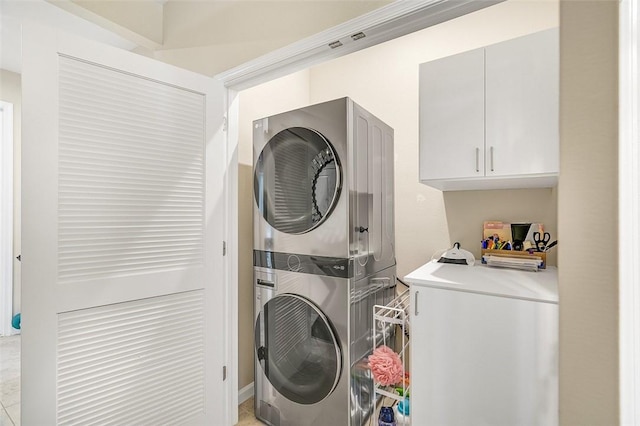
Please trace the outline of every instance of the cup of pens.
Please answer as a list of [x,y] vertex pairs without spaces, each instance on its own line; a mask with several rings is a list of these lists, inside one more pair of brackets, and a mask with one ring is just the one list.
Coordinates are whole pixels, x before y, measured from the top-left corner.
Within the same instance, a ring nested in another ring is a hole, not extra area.
[[482,249],[497,250],[513,250],[511,241],[507,241],[501,240],[499,236],[496,234],[482,240]]

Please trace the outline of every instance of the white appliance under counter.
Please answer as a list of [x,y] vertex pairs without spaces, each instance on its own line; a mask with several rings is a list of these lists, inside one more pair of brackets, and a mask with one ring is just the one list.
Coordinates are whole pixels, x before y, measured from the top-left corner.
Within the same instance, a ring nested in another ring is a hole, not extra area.
[[557,270],[553,267],[537,272],[493,268],[482,265],[468,266],[430,262],[406,276],[405,280],[411,284],[411,409],[412,425],[488,425],[495,426],[558,425],[558,297]]

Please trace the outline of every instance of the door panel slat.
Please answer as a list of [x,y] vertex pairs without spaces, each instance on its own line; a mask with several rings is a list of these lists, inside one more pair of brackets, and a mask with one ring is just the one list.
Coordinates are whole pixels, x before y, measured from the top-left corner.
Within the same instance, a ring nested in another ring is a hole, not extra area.
[[[70,58],[60,56],[59,178],[58,237],[58,283],[120,276],[137,272],[146,273],[203,264],[204,192],[204,134],[203,95]],[[167,228],[175,230],[177,240],[183,232],[193,235],[192,239],[176,244],[151,239],[141,246],[137,241],[141,237],[165,236]],[[107,247],[101,238],[94,237],[81,240],[83,236],[94,236],[105,228],[111,233],[126,232],[128,239],[111,240]],[[138,196],[144,197],[145,204],[135,203]],[[105,201],[96,205],[95,200]]]
[[[165,424],[178,422],[204,410],[204,290],[193,291],[58,314],[58,424],[91,424],[95,421],[104,424],[132,424],[131,413],[135,412],[143,416],[145,424]],[[178,403],[176,396],[188,397],[192,405]]]

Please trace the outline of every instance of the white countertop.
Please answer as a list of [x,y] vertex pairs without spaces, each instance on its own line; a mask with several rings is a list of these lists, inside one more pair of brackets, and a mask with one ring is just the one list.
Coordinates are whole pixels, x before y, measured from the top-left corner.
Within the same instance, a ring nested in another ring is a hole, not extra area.
[[557,267],[551,267],[537,272],[491,267],[484,265],[471,266],[439,263],[433,261],[426,264],[407,275],[404,279],[412,285],[426,286],[436,288],[515,298],[550,303],[558,303],[558,292]]

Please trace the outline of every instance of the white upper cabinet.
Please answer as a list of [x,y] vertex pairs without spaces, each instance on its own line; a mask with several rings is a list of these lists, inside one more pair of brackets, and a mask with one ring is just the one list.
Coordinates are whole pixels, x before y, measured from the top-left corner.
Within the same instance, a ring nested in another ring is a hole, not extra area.
[[484,98],[484,49],[478,49],[420,65],[420,180],[463,178],[484,176],[484,129],[485,125]]
[[420,181],[426,184],[444,190],[518,188],[555,186],[558,174],[559,150],[558,106],[559,102],[559,63],[558,30],[551,29],[420,65]]
[[485,139],[487,176],[507,176],[523,174],[558,173],[559,132],[558,128],[559,114],[559,64],[558,31],[554,29],[490,46],[485,49],[486,67],[485,79],[486,83],[486,130]]

